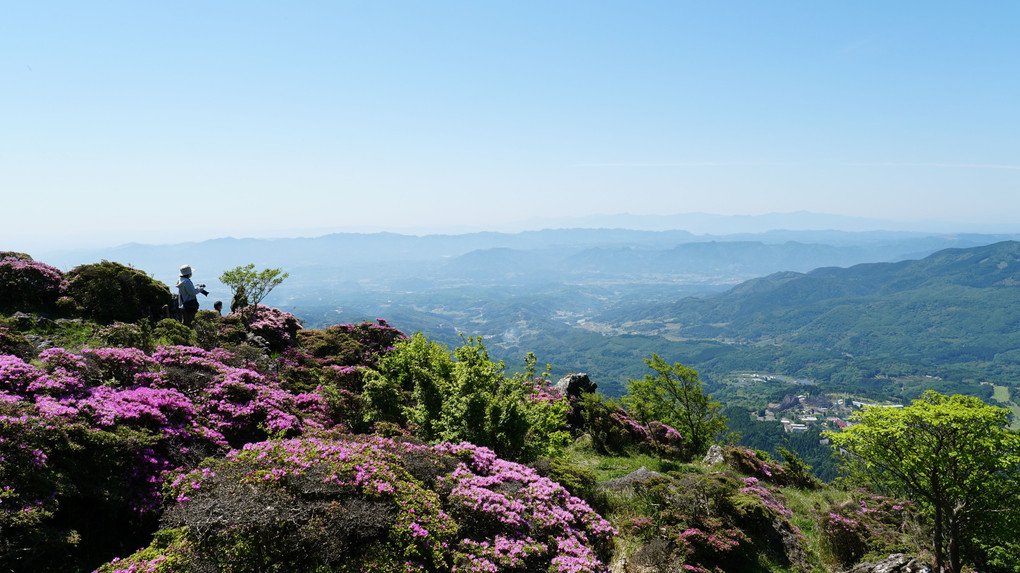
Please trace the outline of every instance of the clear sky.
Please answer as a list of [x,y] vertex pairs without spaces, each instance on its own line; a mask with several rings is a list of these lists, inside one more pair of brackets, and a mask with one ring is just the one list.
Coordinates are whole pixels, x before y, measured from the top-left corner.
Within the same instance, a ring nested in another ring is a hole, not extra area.
[[0,249],[184,241],[226,236],[308,236],[332,231],[506,228],[528,218],[620,213],[634,214],[815,212],[897,219],[939,218],[973,222],[1020,224],[1020,2],[704,2],[496,1],[218,2],[42,1],[5,3],[0,29]]

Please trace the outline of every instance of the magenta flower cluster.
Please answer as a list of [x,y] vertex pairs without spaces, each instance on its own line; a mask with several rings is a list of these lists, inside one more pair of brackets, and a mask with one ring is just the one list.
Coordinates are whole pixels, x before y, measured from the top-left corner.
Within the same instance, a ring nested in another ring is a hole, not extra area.
[[87,348],[82,351],[88,373],[100,382],[112,380],[122,385],[132,385],[137,374],[149,371],[156,366],[156,361],[137,348]]
[[[486,557],[484,552],[468,552],[469,561],[479,567],[505,562],[507,552],[538,551],[538,541],[542,543],[551,558],[549,562],[559,573],[605,571],[606,567],[599,559],[596,548],[605,546],[615,533],[614,529],[585,502],[571,495],[559,484],[541,476],[526,466],[500,459],[489,449],[463,442],[459,444],[439,444],[435,450],[461,458],[462,462],[443,482],[450,489],[450,499],[454,504],[453,513],[461,516],[469,522],[494,520],[500,524],[499,530],[505,538],[500,546],[504,548]],[[495,539],[475,539],[469,536],[464,538],[466,547],[476,547],[482,543],[494,544]],[[507,549],[511,540],[515,543],[516,550]]]
[[57,268],[30,259],[13,256],[5,256],[0,259],[0,309],[5,309],[31,312],[48,310],[56,301],[65,285],[64,276]]
[[280,350],[294,345],[297,341],[297,333],[301,328],[300,322],[293,314],[260,304],[240,310],[234,314],[242,314],[248,317],[248,326],[252,333],[265,339],[273,349]]
[[[428,446],[378,437],[331,439],[308,437],[247,444],[214,466],[178,473],[168,485],[168,497],[178,504],[209,503],[228,480],[239,480],[253,488],[283,488],[293,500],[303,498],[298,488],[314,486],[316,498],[330,500],[352,495],[389,504],[397,510],[388,531],[378,544],[364,550],[357,565],[366,571],[554,571],[564,573],[607,572],[600,554],[616,531],[583,501],[570,495],[565,489],[527,467],[497,458],[492,451],[466,443]],[[235,551],[233,534],[241,544],[253,534],[244,523],[226,525],[220,552]],[[422,463],[433,466],[429,473],[438,474],[430,487],[408,472],[407,460],[413,459],[420,472]],[[449,457],[459,460],[450,471]]]

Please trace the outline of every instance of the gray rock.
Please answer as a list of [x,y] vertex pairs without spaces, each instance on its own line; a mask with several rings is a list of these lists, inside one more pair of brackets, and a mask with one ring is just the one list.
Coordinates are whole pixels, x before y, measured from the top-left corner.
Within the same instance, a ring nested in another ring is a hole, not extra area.
[[36,317],[36,326],[40,328],[50,329],[54,327],[56,323],[51,318],[40,316]]
[[859,564],[846,572],[848,573],[932,573],[933,569],[931,565],[922,561],[918,558],[903,554],[891,554],[887,558],[875,563],[863,563]]
[[15,321],[18,330],[29,330],[34,324],[34,320],[32,316],[26,313],[18,311],[13,314],[10,318]]
[[38,352],[52,347],[53,345],[52,341],[42,336],[33,334],[28,334],[24,336],[33,346],[37,353]]
[[557,382],[554,387],[562,396],[569,398],[577,398],[583,393],[594,393],[597,388],[597,384],[591,381],[586,373],[576,373],[566,375]]
[[682,559],[678,559],[670,547],[668,542],[660,538],[656,538],[646,545],[639,548],[628,558],[618,565],[618,570],[628,573],[679,573],[685,570]]
[[256,335],[252,333],[248,333],[246,337],[246,342],[250,345],[260,349],[265,350],[269,349],[270,345],[268,341],[264,338],[260,336]]
[[644,465],[638,469],[623,477],[598,483],[599,486],[607,489],[622,490],[632,486],[634,482],[644,481],[653,477],[663,475],[659,473],[648,469]]
[[711,466],[725,461],[722,448],[718,445],[712,445],[709,449],[702,461],[703,464]]

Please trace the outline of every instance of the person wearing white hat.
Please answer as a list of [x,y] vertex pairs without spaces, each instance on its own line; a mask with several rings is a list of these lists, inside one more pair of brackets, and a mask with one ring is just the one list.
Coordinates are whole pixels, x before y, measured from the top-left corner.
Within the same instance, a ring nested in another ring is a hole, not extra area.
[[199,304],[197,298],[197,294],[201,293],[207,296],[208,294],[204,284],[199,284],[197,288],[191,281],[192,269],[189,265],[184,265],[180,267],[180,276],[176,285],[179,295],[177,300],[182,312],[182,320],[185,326],[190,327],[199,308]]

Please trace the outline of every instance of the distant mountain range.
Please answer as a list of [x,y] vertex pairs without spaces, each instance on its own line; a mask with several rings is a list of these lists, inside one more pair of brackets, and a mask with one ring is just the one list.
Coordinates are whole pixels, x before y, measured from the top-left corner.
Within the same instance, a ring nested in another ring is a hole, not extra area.
[[1018,235],[931,234],[881,231],[857,232],[835,231],[776,231],[730,235],[696,235],[684,230],[638,231],[623,229],[554,229],[511,234],[486,232],[460,235],[335,234],[312,238],[270,239],[222,239],[170,245],[129,244],[111,248],[47,253],[41,260],[66,270],[76,265],[105,259],[130,264],[171,285],[175,283],[179,266],[186,263],[195,268],[195,277],[216,291],[216,279],[224,270],[253,262],[258,267],[282,268],[292,276],[269,300],[281,305],[292,296],[301,298],[309,289],[328,285],[332,292],[349,292],[345,285],[381,291],[458,285],[569,282],[661,283],[723,285],[782,270],[805,271],[822,266],[847,266],[864,262],[893,261],[924,256],[942,248],[976,246],[1019,237]]
[[985,234],[1016,233],[1020,228],[1017,224],[988,224],[929,219],[901,220],[828,214],[799,211],[786,213],[772,213],[757,215],[725,215],[702,213],[691,213],[663,215],[614,214],[548,218],[538,217],[523,222],[519,227],[531,229],[558,228],[620,228],[656,231],[683,229],[696,234],[724,235],[746,233],[760,233],[776,230],[804,231],[811,230],[840,230],[854,232],[887,231],[917,232],[926,234],[937,233],[980,233]]

